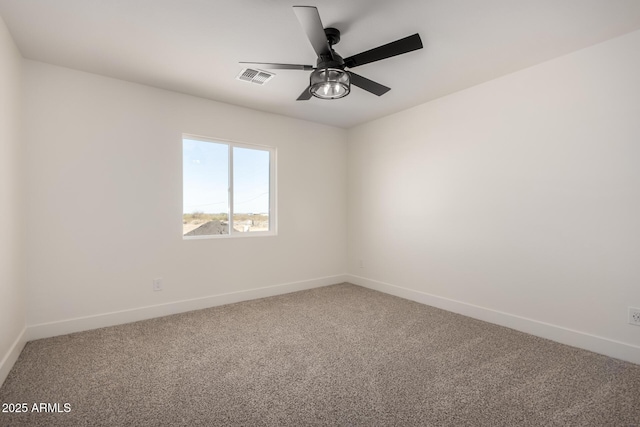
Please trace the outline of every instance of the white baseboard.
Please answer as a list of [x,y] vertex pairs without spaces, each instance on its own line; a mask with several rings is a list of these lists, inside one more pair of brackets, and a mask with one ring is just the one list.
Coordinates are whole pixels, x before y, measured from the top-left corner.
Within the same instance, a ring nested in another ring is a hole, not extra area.
[[354,284],[424,304],[503,326],[564,344],[638,364],[640,364],[640,347],[633,345],[546,323],[523,317],[421,292],[358,276],[348,274],[347,281]]
[[9,350],[4,356],[0,362],[0,386],[3,384],[9,373],[19,356],[27,341],[26,336],[26,326],[20,333],[12,345]]
[[38,339],[45,338],[132,322],[217,306],[283,294],[341,283],[346,281],[346,275],[332,276],[259,288],[197,298],[126,310],[32,325],[28,325],[26,336],[28,341]]

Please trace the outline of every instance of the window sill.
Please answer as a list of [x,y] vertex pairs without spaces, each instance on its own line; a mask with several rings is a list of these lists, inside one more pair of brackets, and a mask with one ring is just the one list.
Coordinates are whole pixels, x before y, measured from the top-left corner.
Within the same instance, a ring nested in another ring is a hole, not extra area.
[[273,231],[274,232],[248,232],[244,233],[222,234],[203,235],[193,236],[182,236],[184,240],[190,240],[223,239],[247,238],[258,237],[272,237],[277,236],[277,232]]

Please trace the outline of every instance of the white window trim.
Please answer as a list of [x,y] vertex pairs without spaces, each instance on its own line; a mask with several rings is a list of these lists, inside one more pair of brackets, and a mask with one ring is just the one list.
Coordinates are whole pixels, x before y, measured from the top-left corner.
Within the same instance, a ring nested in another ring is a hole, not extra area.
[[[277,199],[276,190],[277,170],[276,166],[277,162],[277,151],[276,147],[259,144],[248,143],[219,138],[215,138],[184,133],[180,141],[183,144],[184,139],[194,140],[204,142],[224,144],[228,145],[228,158],[229,160],[228,175],[229,189],[228,187],[229,201],[228,215],[229,219],[229,234],[222,234],[190,236],[182,235],[184,241],[185,240],[219,239],[261,237],[277,236]],[[233,147],[263,150],[270,152],[269,161],[269,231],[242,232],[234,232],[233,227]],[[184,169],[181,176],[184,180]],[[184,181],[182,187],[184,192]]]

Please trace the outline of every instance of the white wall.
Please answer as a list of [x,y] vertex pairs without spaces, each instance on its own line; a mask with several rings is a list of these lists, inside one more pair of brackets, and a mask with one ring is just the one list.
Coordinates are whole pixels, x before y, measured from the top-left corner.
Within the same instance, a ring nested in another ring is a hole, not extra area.
[[[584,334],[564,339],[579,346],[596,337],[606,338],[591,348],[640,362],[640,327],[627,324],[627,306],[640,307],[640,54],[640,31],[618,38],[349,130],[348,155],[349,197],[349,271],[354,282],[399,294],[558,339],[574,330]],[[604,347],[627,344],[620,354]]]
[[21,85],[21,57],[3,21],[0,17],[0,219],[0,385],[3,381],[24,343],[22,337],[25,324],[25,296],[23,279],[22,228],[20,153],[21,141],[20,127]]
[[[346,266],[346,130],[334,128],[215,102],[32,61],[25,61],[26,174],[27,242],[28,324],[32,326],[113,312],[293,283],[265,294],[342,281]],[[228,239],[182,240],[182,133],[199,135],[277,147],[278,236]],[[114,315],[104,321],[81,319],[69,327],[42,329],[30,336],[35,337],[163,314],[173,311],[146,310],[141,316]],[[163,277],[165,290],[153,293],[150,286],[154,277]],[[205,306],[230,300],[213,298],[200,303]],[[176,305],[175,310],[198,308],[198,304]],[[264,293],[240,293],[236,300]]]

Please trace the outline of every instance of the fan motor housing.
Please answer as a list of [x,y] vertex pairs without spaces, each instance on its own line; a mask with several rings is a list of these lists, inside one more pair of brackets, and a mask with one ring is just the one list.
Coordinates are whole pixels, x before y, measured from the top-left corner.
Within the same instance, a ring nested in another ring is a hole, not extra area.
[[329,27],[324,29],[325,34],[331,51],[331,55],[324,55],[318,56],[316,66],[317,69],[326,69],[330,68],[339,69],[344,69],[345,66],[343,58],[333,50],[333,45],[339,43],[340,39],[340,32],[337,28]]
[[343,58],[332,49],[333,57],[329,56],[321,56],[317,58],[316,68],[320,69],[323,68],[331,68],[344,69],[345,66]]

